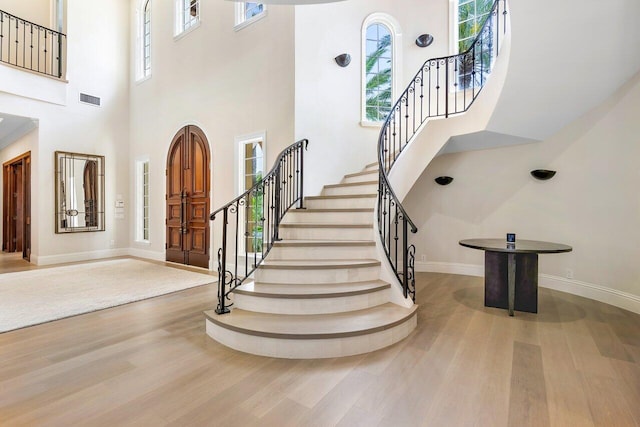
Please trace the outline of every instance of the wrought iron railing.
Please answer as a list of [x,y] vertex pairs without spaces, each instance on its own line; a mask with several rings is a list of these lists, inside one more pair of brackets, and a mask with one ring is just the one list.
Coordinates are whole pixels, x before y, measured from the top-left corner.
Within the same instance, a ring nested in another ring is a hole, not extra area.
[[231,305],[229,294],[243,283],[257,268],[279,238],[279,227],[285,213],[297,203],[299,209],[304,209],[304,153],[308,145],[308,140],[303,139],[286,148],[278,157],[272,170],[248,190],[210,215],[211,221],[215,221],[216,217],[223,216],[219,227],[214,227],[214,233],[221,229],[222,243],[217,253],[218,259],[218,305],[215,311],[219,314],[229,313]]
[[383,124],[378,140],[379,186],[377,216],[380,238],[389,262],[402,286],[405,298],[410,296],[415,302],[415,283],[414,272],[415,246],[408,243],[408,230],[416,234],[417,228],[406,212],[401,202],[394,192],[389,180],[388,175],[399,155],[420,131],[429,118],[444,118],[467,111],[482,90],[492,69],[499,52],[500,37],[506,30],[507,19],[506,0],[495,0],[490,12],[470,47],[463,52],[455,55],[431,59],[425,62],[391,109],[389,114]]
[[66,46],[66,35],[57,31],[47,28],[0,10],[0,61],[20,68],[62,79],[64,75],[64,64],[63,59]]

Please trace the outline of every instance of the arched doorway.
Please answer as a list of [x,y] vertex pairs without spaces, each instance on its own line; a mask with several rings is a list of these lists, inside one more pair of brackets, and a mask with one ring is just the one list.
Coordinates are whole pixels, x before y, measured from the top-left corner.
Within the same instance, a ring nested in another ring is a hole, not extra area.
[[174,137],[168,153],[166,175],[167,179],[166,210],[166,260],[183,264],[208,268],[210,254],[209,243],[210,169],[210,155],[209,144],[202,130],[195,126],[191,125],[183,127]]

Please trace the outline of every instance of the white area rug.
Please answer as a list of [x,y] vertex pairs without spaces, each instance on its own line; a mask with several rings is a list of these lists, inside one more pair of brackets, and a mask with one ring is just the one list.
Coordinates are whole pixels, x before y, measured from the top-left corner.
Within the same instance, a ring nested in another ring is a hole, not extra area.
[[117,259],[76,265],[41,269],[0,275],[0,332],[7,331],[140,300],[214,282],[215,277],[143,261],[130,259]]

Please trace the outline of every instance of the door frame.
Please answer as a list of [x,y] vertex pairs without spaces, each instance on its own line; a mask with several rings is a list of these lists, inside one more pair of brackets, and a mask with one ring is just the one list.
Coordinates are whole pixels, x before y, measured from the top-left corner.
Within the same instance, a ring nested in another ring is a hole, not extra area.
[[22,166],[22,175],[21,179],[23,216],[22,221],[22,255],[25,260],[30,261],[31,249],[31,150],[3,163],[3,218],[2,251],[15,252],[16,250],[14,239],[16,232],[16,228],[10,216],[15,206],[12,195],[12,190],[16,183],[10,169],[19,165]]

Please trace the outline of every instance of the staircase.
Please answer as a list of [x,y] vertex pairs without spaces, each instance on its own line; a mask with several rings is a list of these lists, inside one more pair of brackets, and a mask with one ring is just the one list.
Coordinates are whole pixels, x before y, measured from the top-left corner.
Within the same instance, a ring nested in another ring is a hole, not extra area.
[[366,167],[363,171],[346,175],[340,184],[326,185],[320,196],[305,198],[306,209],[289,210],[280,224],[280,238],[254,273],[253,280],[247,280],[233,291],[233,311],[221,316],[214,311],[205,312],[207,334],[224,345],[247,353],[280,358],[322,358],[346,356],[369,352],[391,345],[405,338],[416,326],[416,306],[404,307],[390,302],[391,284],[379,280],[381,263],[377,256],[373,223],[378,187],[378,162]]
[[[418,232],[395,191],[389,176],[393,170],[393,184],[407,183],[401,178],[405,167],[393,169],[397,160],[415,159],[416,165],[412,172],[422,170],[434,156],[408,156],[406,152],[430,120],[457,116],[467,112],[483,89],[498,56],[508,22],[506,0],[494,0],[490,11],[471,45],[460,54],[427,60],[397,100],[382,126],[378,141],[378,162],[366,166],[362,171],[345,175],[341,183],[324,187],[320,196],[303,198],[304,154],[308,141],[303,139],[285,149],[279,156],[273,169],[259,182],[240,196],[210,215],[212,221],[221,216],[221,246],[218,252],[218,307],[205,313],[207,335],[232,348],[253,354],[283,358],[327,358],[365,353],[391,345],[405,338],[416,326],[414,259],[416,247],[411,244],[409,234]],[[248,252],[248,246],[260,253]]]

